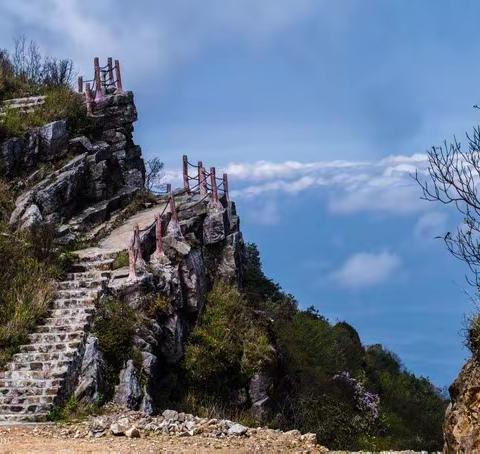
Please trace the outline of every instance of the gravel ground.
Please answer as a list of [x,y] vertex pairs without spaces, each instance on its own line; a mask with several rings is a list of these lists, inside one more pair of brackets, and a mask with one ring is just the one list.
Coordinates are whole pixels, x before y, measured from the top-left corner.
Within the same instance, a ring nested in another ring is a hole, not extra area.
[[18,426],[0,427],[0,453],[36,453],[146,453],[181,453],[185,452],[206,453],[216,452],[241,453],[326,453],[325,448],[301,441],[295,437],[269,430],[261,430],[246,437],[210,438],[200,435],[188,437],[178,437],[166,435],[142,433],[140,438],[128,438],[124,436],[115,436],[111,435],[99,438],[75,438],[75,434],[62,435],[62,428],[54,425],[44,425],[42,426]]

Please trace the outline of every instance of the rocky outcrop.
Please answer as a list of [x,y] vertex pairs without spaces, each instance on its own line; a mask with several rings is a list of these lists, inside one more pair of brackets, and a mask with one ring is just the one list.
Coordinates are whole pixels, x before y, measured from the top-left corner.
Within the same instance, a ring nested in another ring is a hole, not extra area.
[[446,412],[444,427],[444,452],[449,454],[452,453],[473,453],[480,452],[480,419],[479,415],[480,401],[480,363],[472,357],[465,365],[458,376],[449,389],[451,400]]
[[[10,221],[11,225],[18,228],[26,228],[37,222],[44,222],[58,225],[58,235],[65,242],[75,240],[83,232],[108,219],[114,211],[126,205],[144,185],[145,170],[140,148],[133,143],[133,123],[137,117],[132,93],[108,96],[103,102],[96,105],[92,128],[83,136],[69,137],[65,121],[58,121],[30,131],[24,138],[9,139],[0,145],[0,168],[8,179],[17,175],[35,173],[28,181],[39,181],[20,195]],[[50,166],[50,171],[37,170],[41,165]]]

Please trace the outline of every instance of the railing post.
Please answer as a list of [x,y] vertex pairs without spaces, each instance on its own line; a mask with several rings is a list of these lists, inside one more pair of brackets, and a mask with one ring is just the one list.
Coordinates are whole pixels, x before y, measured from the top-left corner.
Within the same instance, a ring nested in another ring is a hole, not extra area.
[[114,81],[113,68],[112,57],[108,57],[107,63],[108,67],[108,86],[106,87],[108,90],[112,90],[115,88],[113,87]]
[[78,78],[78,91],[79,93],[83,93],[83,78],[84,77],[80,76]]
[[136,256],[136,262],[140,267],[144,267],[145,266],[145,262],[143,258],[142,247],[140,237],[139,225],[137,223],[134,228],[134,248]]
[[203,166],[199,168],[199,182],[200,194],[202,197],[206,195],[207,193],[207,185],[205,169]]
[[119,93],[123,93],[123,89],[121,77],[120,67],[119,60],[115,60],[115,70],[116,88],[116,92]]
[[158,259],[162,259],[165,255],[163,248],[163,240],[162,235],[163,237],[162,226],[162,220],[160,214],[155,215],[156,231],[155,229],[156,237],[156,249],[154,253],[154,257]]
[[223,173],[223,187],[225,196],[227,203],[229,200],[228,181],[228,177],[227,173]]
[[198,187],[199,193],[201,193],[201,168],[203,167],[203,163],[202,161],[198,161],[197,169]]
[[103,96],[101,78],[100,71],[99,58],[95,56],[94,61],[94,69],[96,90],[95,91],[95,102],[98,102],[103,100]]
[[166,186],[166,191],[167,193],[171,193],[171,183],[167,183]]
[[185,155],[183,155],[183,177],[184,189],[187,194],[190,194],[190,188],[188,174],[188,157]]
[[169,200],[171,215],[173,220],[178,224],[178,215],[176,210],[176,206],[174,198],[172,192],[170,192],[170,200]]
[[90,83],[86,83],[85,96],[86,105],[87,111],[87,115],[92,116],[93,114],[92,106],[93,102],[93,97],[92,92],[90,87]]
[[137,258],[137,254],[135,248],[135,233],[134,231],[132,239],[128,247],[129,261],[129,272],[128,279],[129,281],[133,281],[137,280],[138,277],[136,271]]
[[212,202],[215,204],[219,203],[218,202],[218,194],[216,178],[216,172],[215,167],[211,167],[210,170],[211,183],[212,193]]

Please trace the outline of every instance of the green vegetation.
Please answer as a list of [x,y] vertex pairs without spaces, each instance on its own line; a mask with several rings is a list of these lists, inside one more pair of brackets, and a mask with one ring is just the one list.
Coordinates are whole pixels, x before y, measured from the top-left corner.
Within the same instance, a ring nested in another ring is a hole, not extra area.
[[102,407],[97,404],[84,404],[77,402],[74,396],[71,396],[63,405],[54,407],[48,414],[48,420],[59,423],[64,422],[71,422],[84,419],[90,416],[100,415],[102,412]]
[[78,131],[88,128],[90,125],[81,96],[70,89],[73,73],[73,64],[69,59],[58,60],[42,56],[33,40],[27,45],[25,37],[20,37],[15,42],[15,49],[12,56],[5,50],[0,50],[0,105],[3,100],[24,97],[42,95],[46,96],[45,103],[35,108],[33,112],[24,112],[19,109],[5,108],[0,118],[0,141],[10,136],[22,136],[29,128],[43,125],[49,122],[65,118],[71,131]]
[[18,346],[26,342],[28,334],[40,319],[45,315],[52,297],[52,278],[59,276],[64,272],[64,266],[68,266],[69,255],[61,252],[53,246],[53,227],[46,225],[38,226],[27,232],[12,232],[8,226],[8,221],[13,205],[13,196],[7,184],[0,181],[0,267],[2,271],[0,275],[0,367],[2,367],[18,349]]
[[442,445],[442,423],[446,402],[436,388],[426,379],[416,377],[405,370],[395,356],[379,345],[364,348],[355,329],[344,322],[333,325],[312,308],[300,310],[293,296],[284,293],[279,286],[264,275],[257,248],[251,244],[247,246],[247,259],[243,292],[219,283],[208,296],[206,307],[190,336],[183,365],[188,393],[181,399],[180,406],[185,409],[199,411],[208,416],[216,411],[224,415],[245,416],[246,402],[235,402],[232,395],[245,388],[252,376],[271,360],[274,347],[280,360],[275,374],[277,393],[273,397],[270,425],[286,430],[294,428],[316,433],[320,442],[332,449],[415,449],[440,450]]
[[133,344],[133,336],[139,324],[139,319],[135,310],[131,308],[125,300],[111,297],[99,301],[97,307],[96,315],[93,328],[93,333],[98,339],[100,349],[103,353],[107,362],[108,367],[107,374],[107,381],[109,389],[109,394],[107,398],[113,393],[115,383],[119,372],[127,359],[131,358],[134,349]]

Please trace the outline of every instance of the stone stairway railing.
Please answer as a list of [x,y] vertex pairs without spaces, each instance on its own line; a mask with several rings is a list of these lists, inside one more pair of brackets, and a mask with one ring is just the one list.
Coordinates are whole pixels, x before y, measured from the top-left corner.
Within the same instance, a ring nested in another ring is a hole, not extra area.
[[86,261],[76,263],[64,280],[58,283],[54,302],[47,316],[29,337],[30,343],[20,347],[20,352],[14,355],[4,371],[0,373],[0,422],[8,423],[46,421],[50,410],[72,392],[78,369],[82,359],[86,339],[94,311],[94,301],[105,289],[112,265],[114,259],[106,259],[101,256],[95,256]]

